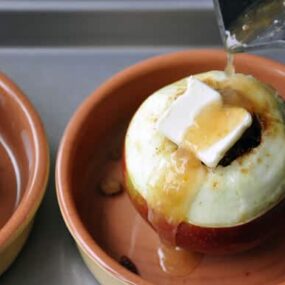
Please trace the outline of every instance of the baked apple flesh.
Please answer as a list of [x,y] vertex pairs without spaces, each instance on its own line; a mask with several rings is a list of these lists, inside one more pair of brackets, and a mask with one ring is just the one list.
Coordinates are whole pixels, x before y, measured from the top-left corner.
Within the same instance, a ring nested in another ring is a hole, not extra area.
[[[228,76],[223,71],[213,71],[193,76],[219,91],[226,103],[244,108],[252,114],[253,122],[251,126],[238,141],[226,154],[217,167],[211,168],[203,166],[200,180],[193,193],[193,181],[186,175],[193,170],[193,165],[183,164],[183,175],[173,175],[169,162],[177,152],[177,146],[159,132],[157,126],[157,122],[170,106],[175,99],[183,94],[186,88],[186,79],[180,80],[161,89],[146,99],[134,116],[129,126],[125,140],[124,171],[126,188],[134,204],[143,217],[152,225],[164,241],[183,248],[206,253],[217,254],[238,252],[256,246],[277,230],[283,222],[285,215],[285,203],[283,199],[285,195],[285,143],[284,103],[275,90],[249,75],[239,74]],[[168,172],[164,171],[167,166]]]

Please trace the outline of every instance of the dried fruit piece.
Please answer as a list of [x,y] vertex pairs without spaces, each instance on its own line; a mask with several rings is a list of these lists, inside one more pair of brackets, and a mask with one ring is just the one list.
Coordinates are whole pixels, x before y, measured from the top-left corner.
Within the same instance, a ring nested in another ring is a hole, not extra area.
[[108,163],[107,163],[103,171],[102,177],[99,185],[99,189],[102,194],[107,195],[109,196],[118,194],[122,192],[123,190],[122,181],[122,177],[121,162],[116,162],[112,161]]
[[119,262],[119,263],[127,269],[135,274],[139,275],[139,272],[135,264],[126,256],[121,256]]

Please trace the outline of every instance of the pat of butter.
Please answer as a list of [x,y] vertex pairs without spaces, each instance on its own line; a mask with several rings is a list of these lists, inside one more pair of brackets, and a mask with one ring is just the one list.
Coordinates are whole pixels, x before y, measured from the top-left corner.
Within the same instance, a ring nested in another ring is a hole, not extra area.
[[218,141],[207,148],[202,150],[195,151],[195,146],[191,149],[199,159],[209,167],[216,167],[220,161],[225,155],[228,150],[238,141],[246,129],[252,124],[252,118],[249,112],[244,112],[242,120],[231,130],[222,138]]
[[[197,79],[190,77],[188,80],[187,88],[184,94],[178,97],[158,123],[158,130],[169,139],[178,145],[182,144],[187,130],[196,123],[195,119],[205,107],[216,104],[222,106],[222,96],[216,91]],[[199,148],[199,142],[194,142],[188,141],[188,145],[190,145],[192,151],[203,163],[209,167],[216,167],[225,154],[238,140],[246,129],[251,125],[252,121],[251,115],[247,111],[242,109],[242,117],[235,126],[231,129],[222,137],[218,140],[204,148]],[[215,116],[211,119],[215,120]]]
[[192,125],[196,116],[200,113],[202,109],[209,105],[216,103],[222,104],[222,99],[220,94],[216,91],[197,79],[193,77],[189,77],[187,84],[187,88],[184,94],[180,96],[173,102],[168,111],[158,122],[158,127],[159,131],[169,139],[178,145],[181,144],[186,130]]

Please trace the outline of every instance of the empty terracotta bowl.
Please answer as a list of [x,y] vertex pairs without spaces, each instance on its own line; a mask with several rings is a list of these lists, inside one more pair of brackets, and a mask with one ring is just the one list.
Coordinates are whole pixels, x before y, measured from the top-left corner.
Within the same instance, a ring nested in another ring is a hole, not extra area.
[[[56,170],[57,195],[64,219],[77,244],[83,258],[89,268],[101,284],[147,284],[170,285],[189,284],[193,285],[204,284],[220,285],[225,284],[280,284],[285,281],[285,237],[280,236],[255,249],[232,256],[201,256],[192,272],[185,277],[173,277],[163,272],[160,267],[157,252],[159,242],[157,235],[136,212],[125,193],[102,193],[102,180],[106,169],[120,167],[119,158],[127,125],[133,114],[144,100],[155,91],[164,86],[186,76],[211,70],[224,70],[226,62],[226,53],[218,50],[194,50],[174,53],[153,58],[129,68],[114,76],[99,88],[85,101],[72,118],[64,134],[58,154]],[[236,71],[252,75],[276,88],[281,96],[285,97],[285,66],[267,59],[251,55],[242,54],[235,57]],[[285,227],[283,224],[273,224],[274,227]]]
[[39,117],[32,105],[19,88],[9,79],[4,75],[0,73],[0,275],[5,271],[14,260],[22,248],[31,230],[35,213],[39,206],[45,191],[49,170],[49,155],[48,146],[43,126]]

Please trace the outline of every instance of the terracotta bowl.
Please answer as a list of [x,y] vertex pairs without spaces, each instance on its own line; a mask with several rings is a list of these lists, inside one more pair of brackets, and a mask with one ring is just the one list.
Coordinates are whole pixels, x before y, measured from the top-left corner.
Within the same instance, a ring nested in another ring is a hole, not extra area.
[[[113,196],[103,195],[97,189],[107,164],[120,162],[109,162],[119,158],[113,155],[120,152],[126,126],[134,112],[149,95],[161,87],[188,75],[216,69],[223,70],[226,62],[226,56],[223,51],[215,50],[194,50],[174,53],[153,58],[133,66],[114,76],[99,88],[85,101],[72,118],[64,134],[58,154],[56,170],[56,180],[58,200],[65,222],[76,242],[84,261],[100,283],[108,285],[115,284],[157,284],[170,285],[189,284],[193,285],[204,284],[218,285],[225,284],[280,284],[285,281],[285,237],[280,236],[253,250],[244,253],[226,257],[208,256],[203,256],[192,273],[185,277],[172,277],[164,273],[160,268],[157,256],[158,238],[156,234],[137,213],[125,193]],[[252,75],[276,88],[281,95],[285,98],[285,66],[267,59],[251,55],[244,54],[236,56],[235,61],[237,71]],[[132,268],[128,262],[123,262],[125,267],[118,262],[124,260],[123,256],[127,256],[137,268],[140,274],[136,275],[124,267]],[[271,226],[285,228],[284,224],[275,224]]]
[[0,275],[7,269],[14,260],[22,248],[30,232],[33,222],[34,215],[39,206],[45,191],[49,170],[49,154],[47,141],[42,123],[38,115],[31,104],[19,88],[9,79],[4,75],[0,73]]

